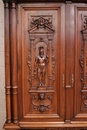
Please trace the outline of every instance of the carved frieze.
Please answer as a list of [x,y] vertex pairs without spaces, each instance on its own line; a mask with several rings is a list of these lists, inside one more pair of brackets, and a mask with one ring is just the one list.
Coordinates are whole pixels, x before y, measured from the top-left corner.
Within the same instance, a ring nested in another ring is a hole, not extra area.
[[[31,99],[31,105],[32,111],[38,111],[42,113],[43,112],[48,111],[46,110],[51,110],[52,99],[54,91],[54,87],[53,86],[55,79],[55,70],[54,72],[55,63],[56,59],[54,53],[53,44],[52,44],[54,32],[53,28],[52,17],[51,15],[47,16],[42,15],[40,16],[31,16],[31,18],[30,27],[28,31],[29,33],[30,42],[30,46],[28,58],[29,76],[29,80],[28,78],[30,85],[29,92],[32,98]],[[49,93],[50,91],[50,95]]]

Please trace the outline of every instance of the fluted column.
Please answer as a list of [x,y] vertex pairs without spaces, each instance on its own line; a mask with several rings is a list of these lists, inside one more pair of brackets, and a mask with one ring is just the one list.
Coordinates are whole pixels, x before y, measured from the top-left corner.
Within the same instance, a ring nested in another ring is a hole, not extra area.
[[5,122],[10,123],[11,123],[11,93],[10,78],[10,42],[9,35],[10,37],[9,32],[9,1],[4,1],[4,14],[5,18],[4,16],[5,20],[4,18],[5,22],[5,25],[4,23],[5,27],[5,83],[6,97],[6,115],[7,121]]
[[10,10],[10,34],[11,48],[11,78],[12,92],[12,117],[13,123],[17,123],[18,121],[18,102],[17,104],[18,100],[18,86],[16,85],[18,85],[17,81],[18,83],[17,78],[17,23],[16,16],[17,18],[16,13],[16,5],[15,1],[11,1],[10,6],[11,7]]

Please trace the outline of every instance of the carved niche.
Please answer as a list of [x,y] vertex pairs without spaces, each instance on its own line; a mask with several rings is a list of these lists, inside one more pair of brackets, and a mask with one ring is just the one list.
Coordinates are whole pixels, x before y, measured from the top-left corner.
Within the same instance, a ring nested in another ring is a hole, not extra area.
[[28,29],[29,34],[29,38],[30,42],[29,46],[30,46],[28,58],[29,76],[29,80],[28,78],[30,85],[29,92],[31,96],[31,105],[30,107],[32,111],[35,111],[44,112],[48,110],[51,110],[52,99],[54,91],[54,87],[53,86],[55,79],[55,74],[54,70],[56,58],[55,59],[53,45],[52,43],[54,34],[55,31],[53,29],[52,16],[50,15],[33,16],[35,15],[31,16],[31,21],[29,31]]
[[82,31],[81,29],[82,37],[83,41],[82,46],[80,59],[79,62],[80,60],[81,72],[81,79],[82,87],[81,91],[82,95],[82,102],[81,109],[82,111],[87,110],[87,15],[85,14],[83,14],[82,17]]

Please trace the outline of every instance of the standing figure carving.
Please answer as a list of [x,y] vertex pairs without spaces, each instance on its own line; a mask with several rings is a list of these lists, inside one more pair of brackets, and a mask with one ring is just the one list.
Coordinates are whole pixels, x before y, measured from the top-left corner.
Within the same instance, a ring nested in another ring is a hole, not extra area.
[[44,48],[45,47],[41,46],[37,49],[39,49],[39,54],[35,59],[35,64],[37,73],[37,77],[39,82],[39,86],[37,87],[44,87],[45,85],[45,80],[46,72],[46,68],[48,61],[48,56],[45,56],[44,53]]

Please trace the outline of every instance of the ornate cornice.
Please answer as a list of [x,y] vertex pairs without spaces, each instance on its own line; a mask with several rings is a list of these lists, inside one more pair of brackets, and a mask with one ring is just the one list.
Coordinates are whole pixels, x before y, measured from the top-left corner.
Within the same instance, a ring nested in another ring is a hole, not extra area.
[[4,3],[10,3],[8,4],[13,3],[17,3],[17,0],[3,0]]

